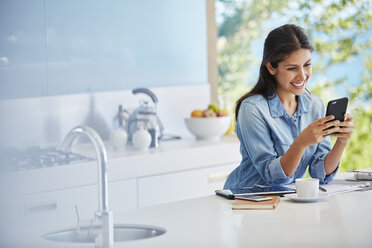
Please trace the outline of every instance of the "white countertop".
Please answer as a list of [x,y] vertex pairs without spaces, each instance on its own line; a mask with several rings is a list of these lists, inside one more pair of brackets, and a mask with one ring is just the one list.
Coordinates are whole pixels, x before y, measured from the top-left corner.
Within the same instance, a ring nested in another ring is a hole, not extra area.
[[[372,236],[370,235],[372,227],[372,190],[363,192],[350,192],[329,197],[321,201],[312,203],[296,203],[282,197],[276,210],[232,210],[230,201],[214,195],[200,198],[138,209],[120,213],[114,213],[115,223],[130,224],[141,224],[158,226],[167,229],[166,234],[153,238],[135,241],[116,243],[114,247],[231,247],[359,247],[372,247]],[[62,226],[54,225],[46,220],[41,219],[34,223],[20,225],[13,222],[13,228],[19,232],[23,229],[29,231],[22,237],[7,235],[15,244],[20,244],[20,247],[61,247],[65,248],[94,247],[90,245],[72,244],[61,243],[43,240],[40,235],[48,232],[74,226],[74,220],[71,221],[71,226]],[[8,231],[13,230],[9,226]]]
[[[141,177],[145,177],[167,173],[190,170],[198,168],[234,163],[238,165],[241,158],[239,146],[240,144],[236,136],[224,136],[219,140],[197,140],[191,137],[184,137],[180,140],[166,141],[161,142],[158,148],[149,149],[146,153],[134,150],[131,146],[127,146],[126,150],[122,152],[116,152],[112,150],[110,144],[105,144],[108,151],[108,178],[110,182]],[[12,172],[7,175],[6,179],[10,188],[14,190],[13,195],[24,195],[50,191],[87,185],[93,185],[97,184],[97,161],[91,161],[82,163],[51,167]],[[73,145],[73,151],[94,158],[95,156],[94,149],[91,144]]]

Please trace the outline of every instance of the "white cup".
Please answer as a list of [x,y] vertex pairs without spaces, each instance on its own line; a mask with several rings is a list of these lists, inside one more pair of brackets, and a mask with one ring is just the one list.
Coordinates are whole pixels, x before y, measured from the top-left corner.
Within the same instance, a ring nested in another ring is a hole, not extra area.
[[309,178],[298,178],[300,179],[296,179],[295,184],[296,182],[296,189],[298,198],[316,198],[318,197],[319,187],[319,179]]

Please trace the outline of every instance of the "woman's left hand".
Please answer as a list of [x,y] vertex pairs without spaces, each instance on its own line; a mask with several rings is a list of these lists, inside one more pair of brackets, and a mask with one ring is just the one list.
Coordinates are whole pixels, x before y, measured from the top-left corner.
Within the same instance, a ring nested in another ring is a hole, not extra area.
[[340,129],[336,131],[339,133],[335,134],[333,134],[330,136],[338,137],[337,141],[344,143],[347,143],[349,140],[352,134],[354,129],[353,118],[352,114],[345,114],[345,119],[342,123],[341,121],[338,126],[340,127]]

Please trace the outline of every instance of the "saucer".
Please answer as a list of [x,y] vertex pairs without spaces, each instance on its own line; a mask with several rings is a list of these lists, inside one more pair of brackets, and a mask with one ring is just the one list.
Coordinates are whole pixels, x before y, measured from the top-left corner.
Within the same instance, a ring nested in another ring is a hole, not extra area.
[[329,196],[325,193],[318,192],[318,197],[310,198],[298,198],[297,194],[296,193],[292,194],[288,194],[284,195],[284,197],[289,199],[295,202],[315,202],[323,199],[328,197]]

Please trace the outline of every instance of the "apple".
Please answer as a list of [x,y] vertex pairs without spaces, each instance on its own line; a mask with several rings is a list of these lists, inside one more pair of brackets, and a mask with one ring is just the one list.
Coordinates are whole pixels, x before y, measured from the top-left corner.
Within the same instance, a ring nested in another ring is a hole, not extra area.
[[216,117],[216,113],[211,109],[207,109],[203,111],[203,117],[208,117],[206,118],[212,117]]

